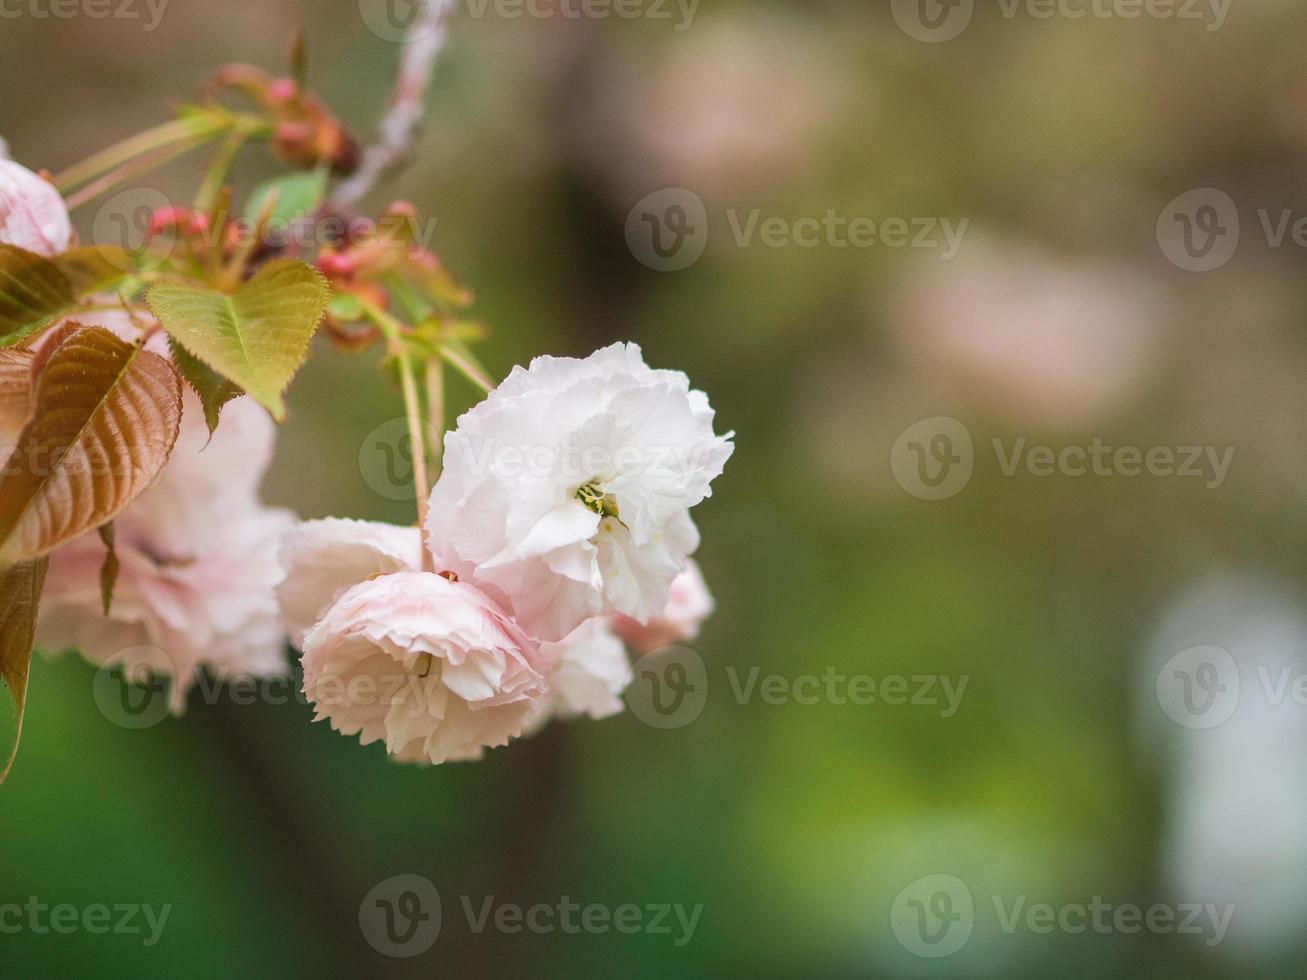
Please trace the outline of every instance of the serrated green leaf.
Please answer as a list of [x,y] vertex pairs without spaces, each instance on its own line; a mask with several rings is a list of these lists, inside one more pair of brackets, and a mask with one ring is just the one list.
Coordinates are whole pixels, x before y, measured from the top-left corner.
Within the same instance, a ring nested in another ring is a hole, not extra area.
[[247,202],[244,217],[252,223],[260,217],[269,195],[275,192],[277,196],[269,217],[274,221],[285,222],[310,216],[318,209],[325,197],[327,186],[327,174],[323,169],[314,171],[288,174],[271,179],[260,184],[253,190]]
[[219,423],[221,410],[226,403],[244,393],[240,387],[216,372],[186,350],[174,338],[168,338],[174,362],[183,378],[201,400],[206,423],[211,437]]
[[74,305],[76,298],[67,275],[51,260],[8,244],[0,244],[0,346],[11,346],[52,322],[59,315]]
[[61,327],[36,356],[32,414],[0,476],[0,570],[45,555],[58,546],[109,521],[154,481],[176,441],[181,417],[181,381],[168,360],[123,341],[109,331],[71,323]]
[[17,754],[24,718],[31,658],[39,600],[49,559],[42,558],[13,566],[0,575],[0,679],[8,689],[15,713],[15,727],[12,744],[0,776],[0,784],[7,778]]
[[301,262],[282,258],[268,264],[231,294],[174,283],[158,283],[147,292],[147,303],[166,331],[187,351],[251,395],[279,421],[286,419],[283,393],[307,354],[309,341],[321,322],[330,297],[330,288],[320,272]]

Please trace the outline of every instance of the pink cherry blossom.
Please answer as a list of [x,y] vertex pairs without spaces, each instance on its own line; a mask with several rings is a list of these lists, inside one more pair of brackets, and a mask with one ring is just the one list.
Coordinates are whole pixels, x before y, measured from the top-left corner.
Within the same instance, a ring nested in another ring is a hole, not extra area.
[[613,617],[613,627],[618,635],[639,652],[647,653],[675,643],[685,642],[697,638],[703,621],[712,613],[715,603],[697,564],[691,559],[686,568],[671,584],[667,605],[662,613],[643,624],[629,617],[621,616]]
[[72,236],[72,228],[67,209],[60,194],[51,183],[14,161],[0,159],[0,243],[9,244],[43,256],[52,256],[68,249]]
[[558,641],[591,616],[617,612],[644,621],[662,612],[670,584],[700,542],[688,510],[712,494],[710,486],[733,451],[731,436],[713,433],[714,414],[704,393],[690,388],[684,373],[648,368],[637,344],[615,344],[584,359],[537,357],[527,369],[516,368],[484,401],[462,416],[446,440],[443,473],[430,498],[428,529],[437,564],[481,585],[510,609],[525,629],[543,640]]
[[306,636],[338,598],[351,588],[375,575],[404,571],[422,571],[420,531],[416,528],[408,528],[377,522],[331,518],[303,522],[285,535],[281,543],[281,562],[286,574],[276,589],[293,645],[302,648]]
[[363,745],[382,740],[390,754],[401,761],[445,762],[480,758],[486,748],[501,746],[518,734],[547,688],[543,675],[545,665],[539,647],[493,601],[475,587],[426,572],[397,572],[373,577],[350,588],[336,600],[303,640],[304,691],[317,710],[316,721],[325,719],[341,734],[358,735]]
[[198,669],[209,667],[220,675],[267,675],[286,672],[285,637],[273,590],[281,572],[275,556],[279,538],[295,521],[288,511],[265,507],[259,502],[257,485],[270,456],[275,430],[265,411],[245,398],[228,404],[211,442],[197,398],[187,391],[181,435],[159,480],[115,519],[115,545],[120,567],[110,612],[103,614],[99,576],[107,549],[94,531],[56,551],[51,558],[38,624],[37,646],[53,655],[74,647],[95,664],[121,664],[127,672],[142,667],[173,678],[172,707],[179,712]]
[[621,696],[632,681],[632,670],[625,648],[607,619],[595,618],[585,622],[560,642],[541,644],[542,657],[552,666],[548,675],[549,693],[537,706],[528,720],[524,734],[532,734],[554,719],[565,720],[584,715],[596,720],[607,718],[623,710]]

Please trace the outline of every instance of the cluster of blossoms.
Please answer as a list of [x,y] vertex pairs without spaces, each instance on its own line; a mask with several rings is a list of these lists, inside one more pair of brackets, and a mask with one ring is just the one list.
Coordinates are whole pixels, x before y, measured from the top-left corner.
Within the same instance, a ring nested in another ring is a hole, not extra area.
[[[114,518],[112,537],[92,530],[52,554],[37,629],[37,645],[50,653],[76,648],[92,661],[171,677],[174,711],[202,668],[225,677],[284,673],[286,636],[302,653],[305,694],[332,727],[367,744],[381,740],[395,759],[435,763],[475,758],[557,718],[614,715],[632,675],[626,644],[641,653],[695,636],[713,601],[692,558],[700,537],[688,511],[706,497],[733,450],[731,435],[715,435],[709,400],[681,372],[650,369],[635,344],[614,344],[583,359],[539,357],[492,389],[445,437],[441,475],[424,503],[425,520],[412,528],[337,518],[297,523],[289,512],[263,505],[258,488],[272,455],[275,427],[265,411],[246,397],[230,403],[212,432],[198,398],[188,390],[179,436],[157,481]],[[44,178],[0,158],[0,242],[44,256],[58,255],[75,239],[62,198]],[[174,353],[155,319],[125,308],[78,318],[169,359]],[[103,587],[108,542],[118,569],[111,598]]]
[[[338,520],[306,522],[287,537],[282,554],[287,576],[277,590],[293,641],[302,649],[306,694],[332,726],[367,743],[382,739],[396,758],[439,761],[474,757],[556,717],[613,715],[631,675],[621,636],[641,651],[694,636],[712,601],[690,556],[699,540],[688,509],[705,498],[733,448],[730,437],[714,435],[712,409],[681,373],[648,369],[637,346],[617,344],[582,359],[541,357],[514,372],[460,420],[446,441],[442,474],[432,492],[425,529]],[[487,462],[504,451],[553,461],[510,474]],[[642,465],[579,474],[568,459],[643,459]]]

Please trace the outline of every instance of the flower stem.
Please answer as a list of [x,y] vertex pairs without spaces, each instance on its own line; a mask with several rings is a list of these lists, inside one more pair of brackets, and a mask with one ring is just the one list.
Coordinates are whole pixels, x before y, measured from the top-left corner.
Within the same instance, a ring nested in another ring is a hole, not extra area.
[[434,572],[434,563],[429,545],[426,524],[429,487],[426,459],[426,442],[422,430],[424,422],[411,353],[404,335],[407,328],[387,312],[374,304],[364,300],[362,304],[366,316],[379,328],[386,337],[390,354],[396,359],[406,411],[409,437],[412,445],[412,459],[418,523],[421,532],[423,569]]
[[444,409],[444,385],[443,364],[440,358],[430,358],[426,365],[426,387],[429,425],[433,444],[431,448],[432,466],[431,476],[433,485],[439,478],[443,457]]
[[426,525],[429,485],[426,467],[426,450],[422,430],[423,421],[412,360],[408,352],[401,344],[396,352],[400,369],[400,376],[406,409],[410,440],[413,446],[412,457],[418,520],[423,545],[422,550],[424,571],[434,571],[433,561],[430,550]]

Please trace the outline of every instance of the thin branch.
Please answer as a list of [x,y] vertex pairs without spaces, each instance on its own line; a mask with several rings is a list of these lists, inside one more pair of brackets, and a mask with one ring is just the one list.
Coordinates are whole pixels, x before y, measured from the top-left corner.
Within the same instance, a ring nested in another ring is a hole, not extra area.
[[454,8],[454,0],[421,0],[421,8],[410,27],[404,43],[394,92],[388,109],[379,126],[377,142],[365,151],[357,173],[336,188],[328,204],[336,210],[353,205],[370,192],[382,178],[390,176],[404,165],[408,156],[416,129],[423,115],[425,98],[435,61],[445,44],[448,34],[448,20]]

